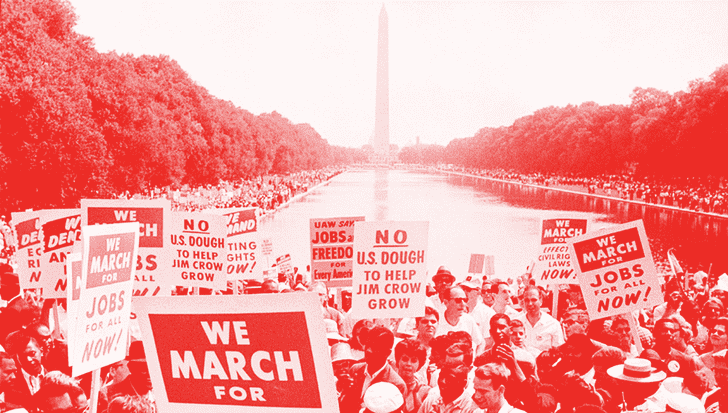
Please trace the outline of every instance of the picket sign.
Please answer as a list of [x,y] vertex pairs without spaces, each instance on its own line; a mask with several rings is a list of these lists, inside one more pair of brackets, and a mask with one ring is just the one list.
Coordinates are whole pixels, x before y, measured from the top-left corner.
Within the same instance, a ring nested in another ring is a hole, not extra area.
[[258,413],[276,412],[283,413],[311,412],[326,413],[338,411],[338,403],[321,307],[317,293],[309,293],[277,294],[230,296],[134,297],[134,308],[137,313],[151,379],[159,412],[200,411],[215,413],[249,412]]
[[324,281],[328,287],[343,287],[352,285],[353,265],[354,223],[366,220],[364,216],[351,217],[310,218],[311,281]]

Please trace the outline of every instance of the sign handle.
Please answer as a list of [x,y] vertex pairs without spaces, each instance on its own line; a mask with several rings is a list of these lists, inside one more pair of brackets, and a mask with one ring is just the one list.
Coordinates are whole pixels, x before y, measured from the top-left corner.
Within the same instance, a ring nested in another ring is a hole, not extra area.
[[552,307],[552,317],[556,319],[557,319],[558,313],[557,315],[560,288],[558,284],[553,284],[554,290],[553,294]]
[[643,351],[643,348],[641,342],[638,331],[638,327],[635,321],[634,317],[632,313],[625,313],[627,319],[629,323],[630,329],[632,333],[634,342],[638,352],[640,355]]
[[100,369],[97,369],[92,372],[92,378],[90,396],[91,396],[90,403],[90,413],[97,413],[99,393],[101,386],[100,373]]
[[62,340],[63,336],[61,330],[59,318],[58,309],[57,299],[54,299],[52,310],[53,311],[53,315],[54,327],[52,333],[53,338],[57,340]]

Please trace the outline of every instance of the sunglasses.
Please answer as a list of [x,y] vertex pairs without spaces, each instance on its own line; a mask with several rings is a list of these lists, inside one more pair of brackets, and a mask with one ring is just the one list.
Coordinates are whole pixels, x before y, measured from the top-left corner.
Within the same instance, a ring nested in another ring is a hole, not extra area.
[[455,298],[450,300],[454,301],[460,304],[468,302],[466,298]]

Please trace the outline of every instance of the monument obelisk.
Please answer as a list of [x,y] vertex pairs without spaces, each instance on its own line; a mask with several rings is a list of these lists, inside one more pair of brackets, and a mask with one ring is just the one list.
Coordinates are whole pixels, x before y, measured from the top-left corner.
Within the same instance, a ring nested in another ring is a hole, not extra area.
[[377,69],[376,92],[375,123],[375,127],[372,145],[374,153],[374,158],[377,163],[389,163],[389,98],[388,93],[389,89],[388,52],[388,16],[384,5],[383,4],[379,15],[378,38]]

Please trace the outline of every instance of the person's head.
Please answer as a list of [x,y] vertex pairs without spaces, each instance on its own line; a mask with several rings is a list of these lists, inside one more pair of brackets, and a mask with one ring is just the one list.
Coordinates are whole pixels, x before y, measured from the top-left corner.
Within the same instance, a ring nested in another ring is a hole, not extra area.
[[679,286],[676,282],[670,281],[666,286],[665,294],[664,298],[667,303],[675,306],[681,302],[682,298],[682,294]]
[[[267,279],[262,283],[261,288],[261,293],[278,293],[279,291],[279,286],[278,282],[272,279]],[[285,279],[285,274],[283,274],[283,275]]]
[[724,317],[720,317],[716,319],[714,324],[710,331],[709,339],[714,351],[718,351],[724,349],[728,346],[728,318]]
[[364,343],[365,353],[364,359],[369,369],[375,371],[382,367],[391,353],[394,341],[394,335],[389,329],[379,326],[375,326],[367,332]]
[[41,378],[40,385],[40,389],[34,396],[38,408],[45,413],[67,413],[84,412],[89,406],[88,400],[84,392],[76,380],[58,371],[51,371]]
[[723,313],[723,304],[719,299],[715,298],[710,298],[705,304],[703,308],[702,313],[703,320],[702,324],[707,327],[711,327],[713,322],[719,318]]
[[451,287],[447,292],[445,298],[446,311],[456,317],[459,317],[466,312],[467,308],[467,298],[465,292],[459,287]]
[[473,351],[472,346],[466,343],[454,343],[448,347],[445,353],[444,365],[463,365],[469,368],[472,366],[473,358]]
[[523,294],[523,305],[526,311],[529,316],[537,316],[540,312],[541,307],[542,303],[542,296],[541,291],[537,286],[529,285],[525,287]]
[[335,377],[339,378],[348,375],[351,366],[355,360],[351,352],[350,344],[344,343],[337,343],[330,347],[332,364]]
[[328,299],[328,290],[325,284],[325,283],[318,281],[311,283],[309,291],[318,293],[319,298],[322,306],[326,306],[326,303]]
[[4,352],[0,352],[0,393],[3,393],[5,388],[11,381],[15,377],[16,369],[15,361],[13,357],[9,354]]
[[562,325],[564,329],[565,337],[567,339],[575,334],[582,334],[586,335],[589,322],[589,317],[587,311],[576,308],[566,310],[562,320]]
[[408,380],[415,376],[414,375],[425,363],[427,356],[427,352],[422,343],[414,339],[406,339],[397,344],[394,351],[395,355],[396,368],[398,373],[403,379]]
[[472,399],[479,407],[485,411],[498,411],[503,403],[506,386],[510,372],[505,366],[499,363],[489,363],[480,367],[475,370],[474,387],[474,392]]
[[510,287],[508,283],[502,280],[495,280],[491,286],[491,292],[494,298],[494,304],[504,305],[511,305],[511,300],[512,292]]
[[6,348],[9,353],[16,356],[20,363],[20,367],[31,375],[38,376],[42,370],[42,351],[36,340],[27,334],[25,331],[19,330],[8,335],[6,341]]
[[581,378],[580,375],[573,371],[565,374],[557,386],[558,398],[564,411],[571,411],[576,407],[584,405],[597,405],[601,404],[600,398],[592,387]]
[[127,361],[127,366],[130,373],[130,379],[137,390],[146,392],[152,390],[152,383],[149,374],[148,366],[146,361],[145,352],[142,341],[136,341],[130,342],[129,353],[126,359]]
[[692,326],[680,315],[674,314],[668,318],[671,319],[679,326],[678,342],[680,343],[681,351],[683,351],[682,348],[687,346],[687,343],[691,340],[692,336]]
[[490,280],[484,279],[481,289],[481,297],[485,305],[492,307],[494,302],[494,296],[491,291],[492,281]]
[[118,396],[109,402],[107,410],[107,413],[154,413],[156,410],[154,404],[148,398],[135,395],[125,395],[121,396]]
[[465,292],[467,299],[467,303],[469,307],[474,307],[477,303],[479,299],[482,284],[478,278],[474,278],[470,276],[467,279],[459,284],[460,288]]
[[0,264],[0,297],[3,300],[8,301],[20,294],[19,276],[13,270],[12,266],[5,264]]
[[632,342],[632,338],[630,326],[628,320],[622,317],[616,317],[612,323],[611,329],[614,334],[615,344],[621,349],[625,351],[629,351]]
[[367,319],[362,319],[355,323],[352,329],[352,335],[348,343],[352,349],[363,351],[364,349],[364,345],[363,341],[364,337],[368,331],[370,329],[374,326],[373,322]]
[[514,319],[509,322],[511,343],[518,347],[523,347],[525,339],[525,327],[521,320]]
[[624,352],[618,348],[614,347],[604,347],[599,350],[592,356],[592,360],[594,368],[594,376],[595,380],[610,380],[611,378],[607,373],[608,369],[614,366],[622,364],[626,358],[626,356]]
[[496,314],[491,317],[490,322],[490,334],[496,344],[506,344],[510,343],[510,339],[511,334],[510,327],[510,317],[505,314]]
[[446,292],[452,286],[455,281],[455,278],[450,271],[444,266],[439,267],[437,272],[432,278],[434,285],[435,291],[442,297]]
[[621,365],[613,366],[606,372],[619,383],[619,388],[623,390],[624,397],[628,407],[632,408],[643,403],[646,399],[657,391],[662,380],[666,379],[666,373],[652,367],[650,360],[639,358],[629,358]]
[[35,321],[29,325],[26,329],[29,335],[36,339],[44,354],[46,354],[50,348],[52,341],[51,331],[48,326],[39,321]]
[[423,339],[427,341],[431,340],[434,336],[436,332],[439,321],[439,313],[433,308],[425,305],[425,316],[416,318],[416,329],[418,334],[418,338]]
[[455,400],[463,393],[467,385],[469,368],[461,364],[455,364],[451,365],[447,364],[441,370],[438,380],[438,384],[441,396],[446,404]]
[[714,366],[713,371],[717,386],[724,389],[728,387],[728,360],[727,354],[728,350],[722,350],[718,352],[713,354],[714,358]]
[[561,353],[557,347],[554,347],[541,352],[536,358],[537,373],[541,382],[545,384],[555,384],[565,371],[565,367],[566,363],[564,361],[565,356]]
[[429,344],[431,349],[429,363],[441,368],[444,364],[446,355],[447,348],[452,344],[451,338],[446,335],[440,335],[432,339]]
[[670,318],[663,318],[656,321],[654,327],[655,346],[665,347],[668,346],[673,347],[677,342],[680,339],[681,329],[677,322]]
[[364,408],[362,413],[399,413],[403,412],[404,402],[403,396],[398,388],[393,384],[385,381],[383,382],[375,383],[368,387],[363,397],[362,402]]

